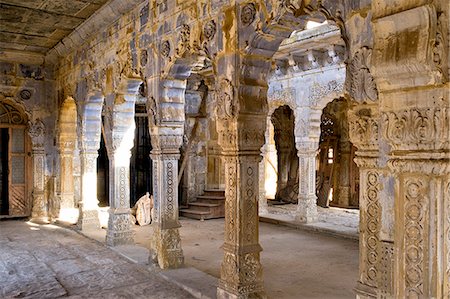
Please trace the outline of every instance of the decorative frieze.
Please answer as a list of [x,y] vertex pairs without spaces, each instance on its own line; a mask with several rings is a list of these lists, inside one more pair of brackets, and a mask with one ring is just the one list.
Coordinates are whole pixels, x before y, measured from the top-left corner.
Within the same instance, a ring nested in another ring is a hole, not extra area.
[[383,133],[384,137],[389,141],[394,150],[431,150],[448,147],[450,142],[449,137],[450,119],[448,107],[438,107],[420,108],[414,108],[394,111],[382,112]]
[[371,107],[363,107],[351,110],[348,114],[349,126],[349,134],[351,142],[361,151],[373,150],[377,150],[379,146],[379,123],[378,119],[377,114]]

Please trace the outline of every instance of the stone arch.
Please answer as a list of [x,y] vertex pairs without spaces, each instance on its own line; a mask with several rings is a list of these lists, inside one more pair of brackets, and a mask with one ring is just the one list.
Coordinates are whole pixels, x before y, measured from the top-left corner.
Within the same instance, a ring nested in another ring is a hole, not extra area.
[[77,110],[77,106],[75,100],[71,97],[67,97],[62,103],[59,110],[58,129],[58,143],[60,162],[59,193],[60,197],[59,208],[59,218],[64,221],[76,222],[76,214],[74,198],[74,175],[73,170],[74,152],[77,141],[77,125],[78,121]]
[[[181,226],[178,220],[178,163],[180,156],[180,148],[183,142],[185,119],[185,95],[187,80],[193,70],[205,65],[206,56],[199,53],[193,53],[189,51],[185,51],[176,58],[161,58],[169,61],[162,72],[162,76],[152,77],[147,82],[148,92],[147,112],[148,110],[152,149],[151,155],[153,166],[153,186],[154,208],[153,222],[155,222],[153,240],[153,251],[152,258],[162,268],[174,268],[179,267],[183,264],[184,260],[178,228]],[[168,247],[174,247],[177,249],[168,251]]]
[[30,158],[31,146],[30,136],[26,132],[29,128],[29,117],[24,106],[9,97],[0,96],[0,126],[1,150],[0,170],[1,182],[0,189],[1,193],[0,208],[0,217],[5,215],[19,217],[30,216],[32,209],[32,194],[34,185],[32,181],[32,176],[31,172],[32,162]]

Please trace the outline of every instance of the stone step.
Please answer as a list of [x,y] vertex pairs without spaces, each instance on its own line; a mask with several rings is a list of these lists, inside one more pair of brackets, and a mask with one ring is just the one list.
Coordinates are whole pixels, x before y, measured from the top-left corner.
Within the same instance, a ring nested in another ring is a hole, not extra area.
[[225,190],[219,189],[205,189],[204,192],[204,196],[217,196],[224,197],[225,195]]
[[204,195],[200,195],[202,196],[197,196],[197,200],[202,200],[219,201],[223,201],[225,200],[225,196],[216,196]]
[[193,206],[206,207],[218,207],[222,205],[219,203],[200,202],[196,201],[198,202],[193,202],[189,203],[189,206]]
[[218,217],[210,213],[210,211],[203,211],[195,209],[182,209],[184,210],[180,210],[180,215],[188,218],[202,220],[217,218],[221,218],[222,217]]

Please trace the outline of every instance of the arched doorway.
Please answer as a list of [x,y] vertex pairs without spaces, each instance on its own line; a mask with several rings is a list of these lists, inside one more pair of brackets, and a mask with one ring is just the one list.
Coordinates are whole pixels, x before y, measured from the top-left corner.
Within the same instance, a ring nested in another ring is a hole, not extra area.
[[25,217],[30,215],[31,211],[31,191],[32,187],[31,182],[31,163],[30,156],[31,142],[29,137],[26,133],[27,123],[27,118],[24,112],[20,111],[13,103],[2,101],[0,104],[0,198],[0,217]]
[[274,127],[274,140],[277,153],[277,172],[278,176],[277,183],[277,189],[275,199],[278,201],[289,203],[297,203],[298,199],[298,162],[297,151],[295,146],[294,129],[295,120],[294,117],[294,113],[290,107],[285,105],[276,109],[272,115],[271,120]]

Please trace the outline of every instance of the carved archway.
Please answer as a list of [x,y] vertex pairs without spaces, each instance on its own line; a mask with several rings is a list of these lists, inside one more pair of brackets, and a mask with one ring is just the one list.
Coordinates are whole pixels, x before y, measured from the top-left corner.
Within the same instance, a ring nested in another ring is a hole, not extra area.
[[23,217],[30,216],[32,207],[32,200],[31,193],[33,190],[33,184],[31,172],[32,162],[30,158],[31,148],[31,140],[27,133],[28,125],[28,116],[25,112],[24,108],[11,99],[2,98],[0,101],[0,217]]

